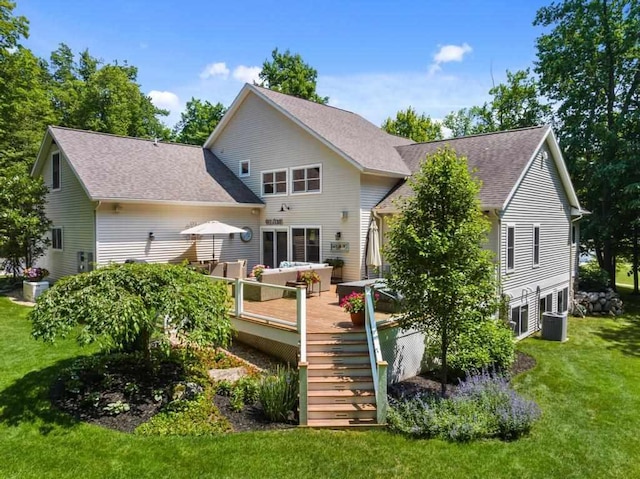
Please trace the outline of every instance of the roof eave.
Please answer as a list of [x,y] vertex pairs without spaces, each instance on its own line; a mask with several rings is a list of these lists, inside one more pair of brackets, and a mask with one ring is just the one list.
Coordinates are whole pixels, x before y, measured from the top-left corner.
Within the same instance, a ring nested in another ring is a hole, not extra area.
[[265,208],[265,203],[250,203],[228,202],[198,201],[167,200],[157,199],[131,198],[108,197],[104,197],[102,198],[95,198],[94,201],[113,203],[130,204],[154,204],[172,206],[197,206],[220,207],[245,208]]

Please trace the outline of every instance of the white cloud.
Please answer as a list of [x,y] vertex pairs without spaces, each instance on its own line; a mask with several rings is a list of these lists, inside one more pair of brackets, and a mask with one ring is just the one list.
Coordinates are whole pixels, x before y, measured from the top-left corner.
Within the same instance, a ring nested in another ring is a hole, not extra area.
[[244,83],[248,83],[252,84],[259,81],[259,75],[261,71],[261,67],[253,66],[255,67],[249,67],[241,65],[234,69],[233,74],[233,78],[240,81]]
[[440,64],[452,62],[461,62],[465,54],[470,53],[472,50],[471,46],[464,42],[462,45],[447,45],[441,46],[438,52],[433,56],[433,62],[430,67],[429,71],[430,75],[442,69]]
[[173,125],[179,120],[182,107],[179,97],[175,93],[168,91],[163,91],[151,90],[148,95],[155,106],[159,108],[169,110],[170,114],[166,117],[161,117],[162,121],[169,125]]
[[218,62],[214,63],[208,64],[200,74],[200,79],[205,79],[213,77],[221,77],[225,79],[228,78],[230,71],[225,62]]

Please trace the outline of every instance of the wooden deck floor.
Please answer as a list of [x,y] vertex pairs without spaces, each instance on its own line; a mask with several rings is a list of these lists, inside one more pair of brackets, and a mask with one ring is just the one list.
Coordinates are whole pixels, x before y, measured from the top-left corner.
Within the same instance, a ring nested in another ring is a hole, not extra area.
[[[307,299],[307,331],[312,332],[332,332],[338,330],[361,329],[353,327],[349,314],[344,312],[338,303],[338,298],[335,285],[332,285],[329,291],[322,292],[320,296],[317,292]],[[296,299],[292,297],[259,302],[255,301],[244,301],[243,307],[245,311],[252,313],[288,321],[296,324]],[[376,320],[380,321],[391,317],[389,313],[376,312]]]

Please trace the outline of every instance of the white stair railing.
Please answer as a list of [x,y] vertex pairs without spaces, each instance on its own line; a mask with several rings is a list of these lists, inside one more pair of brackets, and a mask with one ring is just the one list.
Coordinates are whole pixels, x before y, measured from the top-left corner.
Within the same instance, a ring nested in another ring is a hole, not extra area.
[[375,305],[374,298],[375,290],[368,284],[365,288],[365,328],[366,332],[371,366],[375,397],[376,397],[377,423],[383,425],[386,419],[387,407],[387,362],[383,360],[380,345],[375,316]]

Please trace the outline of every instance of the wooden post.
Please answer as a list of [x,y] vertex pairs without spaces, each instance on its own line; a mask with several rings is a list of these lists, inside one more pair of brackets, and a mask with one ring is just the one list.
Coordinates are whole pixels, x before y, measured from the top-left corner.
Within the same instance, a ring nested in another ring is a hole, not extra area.
[[386,420],[388,404],[387,397],[387,375],[388,363],[385,361],[380,361],[377,363],[378,381],[378,389],[376,392],[376,413],[377,417],[376,419],[378,424],[385,424]]
[[236,317],[240,317],[243,312],[243,287],[244,285],[241,279],[235,279],[235,313]]
[[297,287],[296,293],[297,307],[297,330],[300,337],[300,360],[302,363],[306,363],[307,359],[306,328],[307,330],[306,317],[306,287],[302,286],[303,287]]
[[308,363],[300,361],[299,364],[299,424],[302,426],[306,426],[308,423],[308,373],[307,369]]

